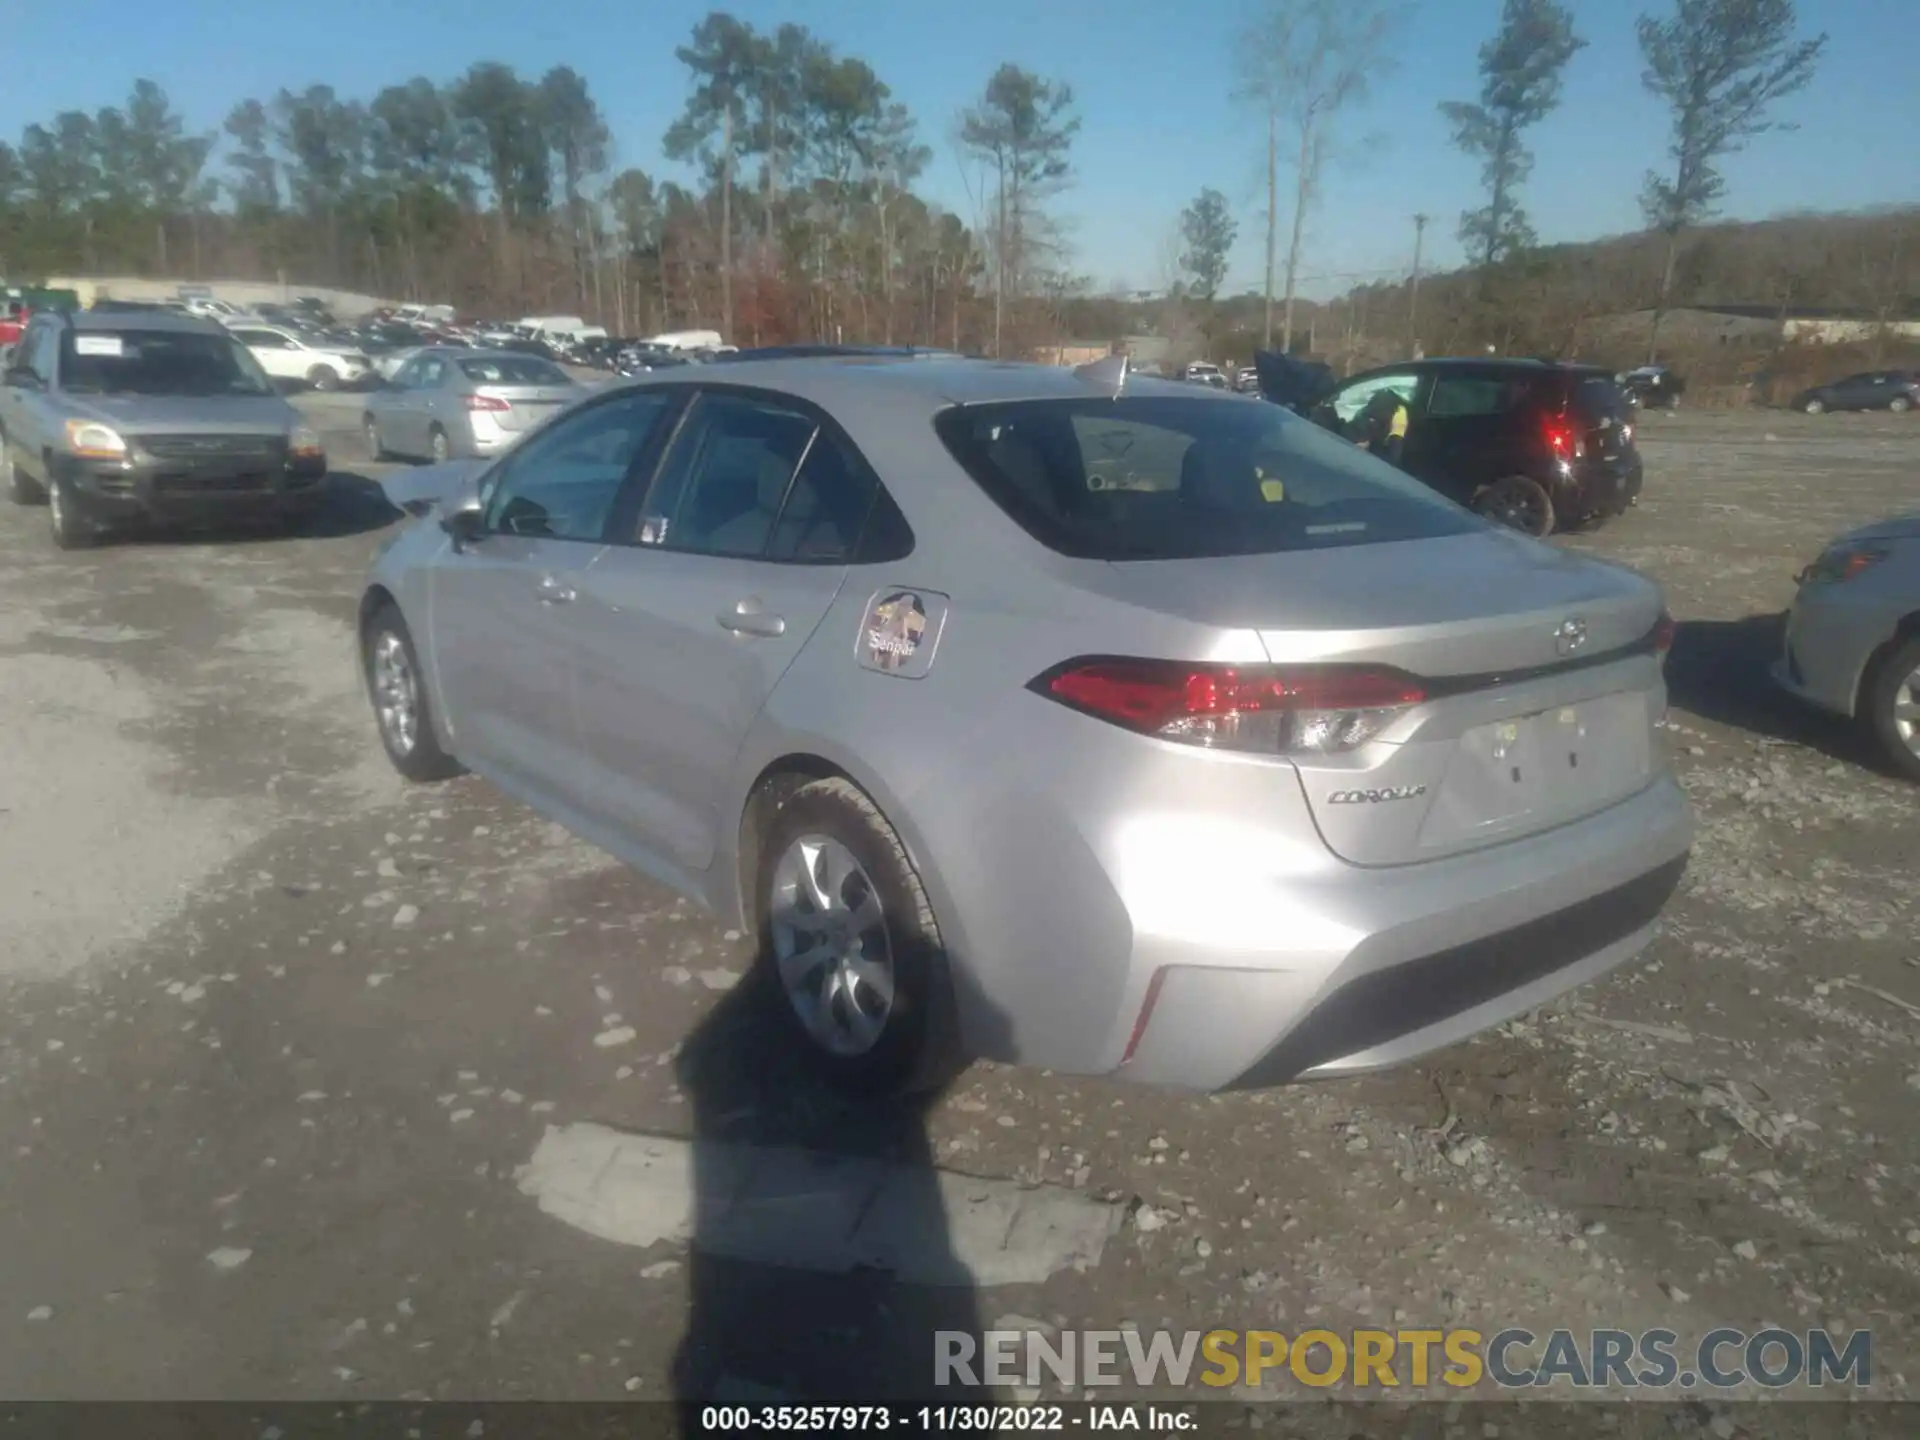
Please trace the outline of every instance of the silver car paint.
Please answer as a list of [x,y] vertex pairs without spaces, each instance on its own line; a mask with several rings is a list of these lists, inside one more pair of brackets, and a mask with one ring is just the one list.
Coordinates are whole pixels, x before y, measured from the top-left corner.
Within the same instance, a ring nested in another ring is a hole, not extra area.
[[1785,642],[1794,664],[1784,654],[1773,664],[1774,679],[1784,688],[1811,703],[1847,718],[1857,715],[1863,679],[1876,654],[1896,637],[1903,625],[1920,615],[1920,514],[1874,523],[1839,536],[1828,547],[1875,544],[1889,550],[1888,558],[1846,582],[1800,586],[1789,612]]
[[[1584,615],[1597,653],[1650,629],[1662,610],[1658,589],[1640,577],[1495,529],[1454,539],[1229,561],[1113,565],[1058,556],[1014,525],[946,454],[928,427],[947,404],[1087,393],[1072,371],[995,362],[768,361],[646,377],[641,388],[722,383],[765,387],[817,403],[838,419],[886,483],[917,535],[915,552],[897,564],[814,570],[594,544],[539,542],[485,559],[457,553],[432,522],[412,526],[378,559],[369,583],[396,598],[422,648],[445,745],[514,796],[743,926],[741,816],[765,773],[800,756],[844,771],[898,829],[932,899],[952,966],[962,1039],[971,1054],[1081,1073],[1116,1072],[1156,972],[1167,976],[1126,1078],[1208,1090],[1242,1073],[1346,979],[1542,918],[1686,856],[1692,820],[1651,730],[1666,708],[1660,664],[1646,655],[1415,707],[1392,742],[1371,744],[1333,776],[1287,761],[1145,739],[1035,696],[1026,682],[1071,655],[1107,653],[1241,661],[1390,656],[1425,674],[1553,662],[1559,621]],[[1507,820],[1500,834],[1429,833],[1432,804],[1342,807],[1324,803],[1334,789],[1406,783],[1410,753],[1466,728],[1624,694],[1646,727],[1644,767],[1578,817],[1546,807]],[[873,595],[897,586],[951,597],[937,660],[924,679],[907,681],[857,665],[854,642]],[[1460,1038],[1630,958],[1651,938],[1651,924],[1537,981],[1312,1074],[1394,1063]],[[791,622],[775,643],[722,629],[720,616],[754,604]],[[1130,390],[1188,398],[1208,392],[1173,382],[1133,381]],[[1362,865],[1335,855],[1329,836],[1370,858]],[[556,584],[572,603],[543,601]]]
[[[484,390],[505,389],[546,392],[546,387],[498,386],[468,379],[460,368],[461,362],[479,360],[525,360],[519,353],[445,347],[421,347],[400,369],[426,356],[445,360],[449,372],[443,385],[421,389],[397,389],[388,384],[367,394],[362,413],[375,427],[382,448],[395,455],[419,458],[431,458],[430,434],[437,425],[448,438],[450,457],[490,458],[510,448],[530,427],[523,418],[509,416],[505,433],[478,436],[470,414],[464,407],[464,397]],[[580,392],[579,386],[570,386],[564,395],[558,386],[552,389],[560,409]]]
[[[268,393],[251,396],[174,396],[106,395],[68,391],[57,374],[53,385],[42,390],[0,385],[0,430],[4,430],[11,462],[44,484],[48,478],[45,453],[65,447],[65,425],[72,420],[99,421],[128,436],[212,433],[242,436],[284,436],[305,423],[303,415],[278,393],[249,356],[243,363],[253,367]],[[222,333],[215,322],[165,314],[82,313],[71,320],[76,333],[153,331],[210,334]],[[26,359],[23,347],[16,347],[8,363]]]

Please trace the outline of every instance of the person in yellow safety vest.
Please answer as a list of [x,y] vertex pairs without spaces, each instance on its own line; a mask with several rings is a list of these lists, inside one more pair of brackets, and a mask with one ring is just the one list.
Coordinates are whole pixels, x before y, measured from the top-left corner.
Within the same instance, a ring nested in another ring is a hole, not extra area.
[[1409,411],[1405,400],[1393,389],[1387,388],[1373,394],[1362,411],[1356,428],[1358,445],[1392,464],[1399,465],[1408,427]]

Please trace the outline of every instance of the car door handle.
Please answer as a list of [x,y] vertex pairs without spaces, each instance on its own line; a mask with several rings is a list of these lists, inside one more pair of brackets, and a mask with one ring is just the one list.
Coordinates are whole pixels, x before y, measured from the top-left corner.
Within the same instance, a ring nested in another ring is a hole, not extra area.
[[576,591],[554,577],[549,576],[542,579],[537,587],[537,596],[542,604],[568,604],[576,599]]
[[755,601],[742,601],[731,610],[722,612],[716,619],[721,626],[735,633],[767,638],[779,637],[784,634],[786,623],[783,617],[764,613]]

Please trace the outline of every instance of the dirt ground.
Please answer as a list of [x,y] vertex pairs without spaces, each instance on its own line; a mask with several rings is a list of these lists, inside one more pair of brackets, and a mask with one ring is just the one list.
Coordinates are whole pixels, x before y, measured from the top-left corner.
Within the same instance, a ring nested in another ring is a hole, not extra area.
[[[1912,1395],[1920,1290],[1920,945],[1914,940],[1920,794],[1871,767],[1843,727],[1795,711],[1764,680],[1795,571],[1836,531],[1920,505],[1920,423],[1907,416],[1647,415],[1644,503],[1607,529],[1565,541],[1657,576],[1683,626],[1672,660],[1671,748],[1701,824],[1691,871],[1650,954],[1603,984],[1413,1069],[1349,1082],[1201,1100],[982,1066],[919,1114],[857,1113],[804,1084],[766,1044],[742,980],[745,943],[475,780],[408,789],[387,771],[357,687],[350,627],[365,560],[393,518],[342,438],[332,511],[316,536],[137,539],[92,553],[56,553],[37,509],[0,512],[0,1398],[632,1398],[670,1395],[676,1366],[723,1384],[842,1395],[925,1387],[936,1328],[1474,1327],[1872,1328],[1876,1396]],[[662,1137],[655,1168],[684,1160],[675,1136],[748,1151],[777,1145],[865,1156],[913,1282],[862,1267],[836,1276],[766,1263],[818,1217],[804,1183],[766,1213],[774,1249],[692,1247],[657,1175],[615,1196],[568,1184],[565,1164],[632,1135]],[[1036,1220],[973,1287],[935,1284],[938,1255],[973,1255],[961,1218],[1005,1205]],[[350,401],[311,401],[330,427],[351,429]]]

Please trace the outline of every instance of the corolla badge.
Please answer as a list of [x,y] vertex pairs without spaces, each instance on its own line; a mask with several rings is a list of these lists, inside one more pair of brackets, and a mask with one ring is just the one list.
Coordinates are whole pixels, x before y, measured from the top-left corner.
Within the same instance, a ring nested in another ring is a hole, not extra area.
[[1589,637],[1587,623],[1579,617],[1570,617],[1559,624],[1552,633],[1557,653],[1563,657],[1573,656],[1586,646]]
[[1329,804],[1374,804],[1415,798],[1425,793],[1428,787],[1424,784],[1409,785],[1371,789],[1344,789],[1331,792],[1326,799]]

